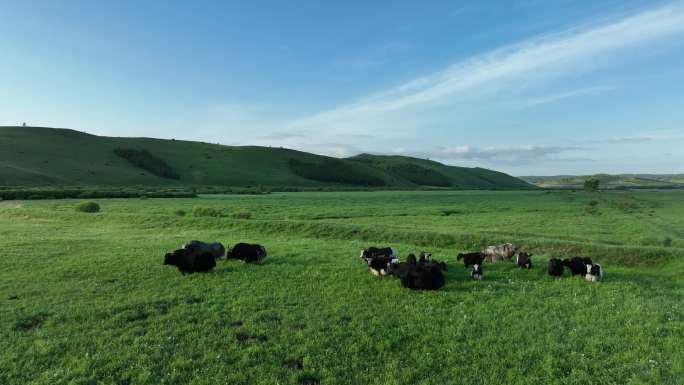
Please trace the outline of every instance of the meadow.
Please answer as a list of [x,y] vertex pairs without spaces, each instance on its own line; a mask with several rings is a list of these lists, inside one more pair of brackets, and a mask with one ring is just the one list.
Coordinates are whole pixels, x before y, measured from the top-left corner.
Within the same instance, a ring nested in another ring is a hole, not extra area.
[[[97,199],[101,212],[84,214],[73,209],[83,200],[0,201],[0,384],[557,384],[684,384],[684,192],[674,191],[618,191],[594,193],[563,191],[518,191],[308,192],[255,195],[208,195],[197,198]],[[373,245],[395,247],[402,257],[426,249],[449,264],[446,286],[436,292],[413,292],[401,287],[396,279],[371,276],[358,256],[361,249]],[[262,243],[270,253],[262,265],[246,265],[236,261],[220,261],[212,273],[181,276],[175,268],[162,265],[163,254],[194,238],[231,245],[240,241]],[[534,253],[532,271],[522,271],[507,263],[485,265],[485,280],[476,282],[455,258],[457,253],[508,240]],[[591,284],[577,277],[550,278],[546,273],[546,262],[551,256],[589,255],[604,266],[605,281]]]

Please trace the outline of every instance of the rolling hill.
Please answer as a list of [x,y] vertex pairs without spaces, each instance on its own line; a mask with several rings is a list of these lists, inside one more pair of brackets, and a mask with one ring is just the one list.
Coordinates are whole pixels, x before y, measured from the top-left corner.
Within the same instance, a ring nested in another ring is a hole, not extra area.
[[282,148],[251,146],[230,146],[188,141],[142,138],[102,137],[73,130],[42,127],[9,127],[0,127],[0,186],[41,186],[52,185],[79,186],[83,185],[114,186],[132,185],[171,186],[210,185],[244,187],[252,186],[313,188],[330,187],[416,188],[433,187],[461,189],[529,189],[534,187],[526,182],[503,173],[485,169],[448,166],[433,161],[397,156],[381,156],[364,154],[344,159],[323,156]]
[[619,174],[615,175],[603,174],[594,174],[596,175],[577,176],[569,175],[547,176],[523,176],[518,178],[542,188],[555,188],[578,189],[583,188],[584,181],[589,178],[593,178],[598,179],[602,189],[641,188],[684,188],[684,174]]

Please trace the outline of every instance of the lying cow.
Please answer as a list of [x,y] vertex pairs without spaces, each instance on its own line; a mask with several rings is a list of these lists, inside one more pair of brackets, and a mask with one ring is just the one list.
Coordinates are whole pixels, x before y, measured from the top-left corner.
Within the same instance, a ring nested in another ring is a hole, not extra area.
[[380,248],[374,247],[370,247],[361,251],[360,258],[364,259],[368,263],[370,263],[370,260],[374,257],[384,256],[390,258],[397,258],[394,250],[390,247],[384,247]]
[[385,276],[391,274],[391,266],[399,262],[398,258],[382,255],[371,257],[368,262],[369,270],[373,275],[380,276]]
[[511,261],[518,249],[519,248],[510,243],[504,243],[506,244],[495,246],[488,246],[482,251],[485,257],[488,262],[505,261]]
[[457,257],[457,261],[463,260],[464,265],[466,268],[470,266],[477,265],[481,265],[484,261],[485,257],[484,253],[480,252],[472,252],[468,253],[459,253]]
[[216,261],[215,256],[211,253],[202,251],[183,248],[184,249],[178,249],[171,253],[167,253],[164,258],[164,265],[175,265],[182,275],[195,273],[196,272],[207,272],[212,270],[216,265]]
[[229,259],[237,259],[247,263],[258,263],[264,260],[267,256],[267,252],[264,246],[256,244],[238,243],[227,253],[226,258]]
[[600,264],[588,264],[586,265],[587,271],[585,277],[586,280],[590,282],[597,282],[602,280],[603,278],[603,270]]
[[552,258],[549,260],[548,269],[548,274],[551,276],[559,277],[563,275],[565,265],[564,262],[557,258]]
[[446,264],[442,262],[428,260],[425,257],[422,262],[417,262],[415,257],[412,253],[408,258],[406,263],[401,263],[394,265],[391,273],[399,278],[403,287],[415,290],[436,290],[442,287],[445,283],[445,279],[442,271],[446,269]]
[[187,250],[206,252],[211,253],[215,259],[219,259],[225,255],[225,248],[222,244],[217,242],[213,243],[207,243],[197,240],[193,240],[186,244],[181,247]]
[[564,259],[563,264],[568,267],[571,271],[573,276],[578,275],[585,275],[587,270],[587,265],[594,265],[591,259],[587,257],[574,257],[571,259]]
[[478,280],[482,280],[484,276],[481,262],[480,264],[476,264],[472,265],[471,276],[474,279]]
[[516,256],[516,265],[521,268],[531,269],[532,267],[532,258],[531,260],[532,255],[531,253],[521,252]]

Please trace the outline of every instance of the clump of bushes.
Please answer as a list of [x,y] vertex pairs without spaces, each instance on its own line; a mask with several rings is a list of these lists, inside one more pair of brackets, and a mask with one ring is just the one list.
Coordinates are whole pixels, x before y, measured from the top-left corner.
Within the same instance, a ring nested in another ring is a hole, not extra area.
[[186,211],[182,209],[178,209],[174,211],[174,214],[177,216],[182,217],[186,215]]
[[367,186],[383,186],[385,183],[381,178],[365,173],[346,161],[337,159],[327,159],[318,163],[306,162],[295,159],[290,159],[289,164],[290,168],[295,174],[304,178],[324,182],[336,183]]
[[152,154],[144,149],[118,148],[113,151],[116,155],[127,160],[132,164],[153,174],[163,178],[179,180],[181,176],[162,159]]
[[666,237],[663,242],[663,246],[666,247],[671,247],[673,242],[672,238],[668,237]]
[[210,207],[199,207],[199,206],[193,208],[193,215],[196,217],[223,217],[225,213],[221,210],[216,208]]
[[450,187],[451,183],[446,176],[434,170],[409,163],[404,163],[390,166],[386,169],[391,173],[418,185],[445,187]]
[[599,202],[595,200],[592,200],[588,202],[586,207],[585,208],[585,212],[588,214],[597,214],[598,212],[598,206]]
[[462,210],[454,209],[442,209],[441,211],[441,215],[446,216],[448,216],[458,214],[462,214],[463,212]]
[[82,202],[77,205],[75,209],[80,212],[89,213],[96,213],[100,211],[100,207],[98,203],[92,201],[88,201],[86,202]]
[[250,212],[246,211],[242,211],[234,214],[234,217],[237,219],[251,219],[252,216]]

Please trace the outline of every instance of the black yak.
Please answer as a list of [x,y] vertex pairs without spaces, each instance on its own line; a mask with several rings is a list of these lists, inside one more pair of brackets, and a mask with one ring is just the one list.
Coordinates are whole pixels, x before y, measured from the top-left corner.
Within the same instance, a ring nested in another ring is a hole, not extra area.
[[208,252],[203,252],[195,250],[179,249],[171,253],[167,253],[164,258],[164,265],[171,265],[176,266],[182,275],[198,272],[207,272],[212,270],[216,265],[216,261],[214,255]]
[[193,240],[183,246],[184,249],[189,250],[195,251],[208,252],[212,254],[215,259],[219,259],[225,255],[225,248],[222,244],[217,242],[213,243],[208,243],[196,240]]
[[476,265],[481,265],[484,261],[485,257],[484,253],[480,252],[472,252],[468,253],[459,253],[457,257],[457,261],[463,260],[464,265],[466,268],[470,266]]
[[591,259],[587,257],[574,257],[571,259],[564,259],[563,264],[568,267],[571,271],[573,276],[578,275],[585,275],[587,271],[587,265],[592,265],[593,263]]
[[550,276],[554,276],[558,277],[562,276],[564,269],[564,262],[557,258],[552,258],[549,260],[548,269],[548,273]]
[[263,261],[267,256],[267,252],[264,246],[256,244],[239,243],[234,245],[226,255],[226,259],[237,259],[247,263],[257,263]]

